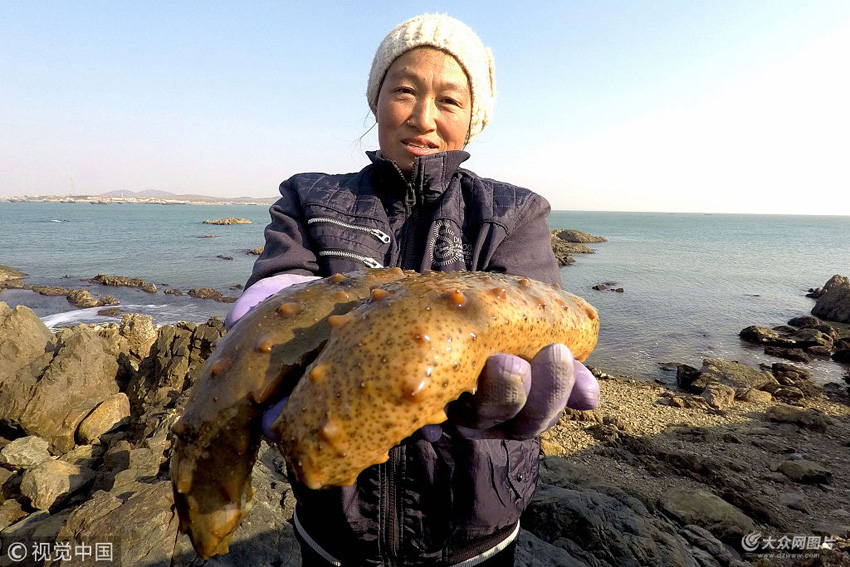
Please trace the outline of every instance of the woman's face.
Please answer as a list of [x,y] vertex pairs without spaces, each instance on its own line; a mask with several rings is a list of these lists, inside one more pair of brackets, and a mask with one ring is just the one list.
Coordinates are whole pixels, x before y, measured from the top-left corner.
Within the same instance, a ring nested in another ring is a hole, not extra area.
[[380,148],[384,157],[395,162],[403,172],[411,172],[414,158],[444,151],[462,149],[465,143],[471,120],[471,93],[467,76],[455,58],[444,52],[433,48],[419,47],[406,52],[396,59],[389,68],[379,92],[376,115]]

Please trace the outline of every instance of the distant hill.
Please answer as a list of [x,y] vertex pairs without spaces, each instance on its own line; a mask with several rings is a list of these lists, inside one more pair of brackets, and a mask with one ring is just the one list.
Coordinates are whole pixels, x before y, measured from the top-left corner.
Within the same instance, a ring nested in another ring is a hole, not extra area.
[[266,197],[217,197],[204,195],[190,194],[177,194],[166,191],[156,190],[133,191],[119,190],[115,190],[103,194],[103,196],[118,198],[124,197],[154,199],[163,199],[198,202],[207,202],[211,203],[220,202],[226,202],[237,203],[241,202],[250,203],[274,203],[279,197],[274,196]]

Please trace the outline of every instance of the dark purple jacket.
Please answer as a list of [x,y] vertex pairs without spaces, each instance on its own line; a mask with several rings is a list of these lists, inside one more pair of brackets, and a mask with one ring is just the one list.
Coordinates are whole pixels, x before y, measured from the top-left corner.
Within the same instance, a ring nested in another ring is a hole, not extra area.
[[[264,277],[285,272],[325,276],[376,266],[443,271],[468,270],[500,272],[524,276],[550,283],[560,283],[559,270],[553,255],[546,218],[551,208],[543,198],[523,188],[480,177],[458,166],[470,156],[464,151],[450,151],[416,160],[411,181],[378,153],[368,153],[373,163],[357,173],[336,175],[315,173],[297,174],[280,185],[282,198],[271,207],[264,251],[257,260],[248,285]],[[539,440],[465,440],[446,427],[441,438],[432,444],[416,433],[391,450],[389,462],[366,469],[353,486],[315,491],[293,482],[297,499],[296,526],[303,539],[305,535],[334,558],[357,565],[453,565],[491,548],[513,533],[521,513],[530,500],[537,481]]]

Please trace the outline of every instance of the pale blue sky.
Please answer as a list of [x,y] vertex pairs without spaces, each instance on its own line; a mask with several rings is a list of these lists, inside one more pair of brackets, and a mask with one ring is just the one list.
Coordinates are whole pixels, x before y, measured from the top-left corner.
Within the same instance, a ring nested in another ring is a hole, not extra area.
[[372,55],[383,36],[402,20],[424,12],[445,12],[471,25],[495,54],[498,95],[493,123],[468,148],[473,157],[465,164],[479,174],[526,186],[546,196],[555,209],[835,214],[850,215],[850,1],[789,1],[501,2],[17,2],[0,0],[0,196],[154,189],[225,196],[274,196],[281,180],[300,171],[353,172],[368,163],[362,152],[377,145],[364,93]]

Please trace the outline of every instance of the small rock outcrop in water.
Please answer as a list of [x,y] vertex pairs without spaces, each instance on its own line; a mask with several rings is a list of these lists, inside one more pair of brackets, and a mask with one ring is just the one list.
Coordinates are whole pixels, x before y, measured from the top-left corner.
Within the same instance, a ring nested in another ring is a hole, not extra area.
[[[803,363],[810,363],[813,359],[830,357],[838,362],[850,362],[850,337],[842,337],[838,329],[814,316],[805,316],[789,319],[788,324],[771,329],[755,325],[747,327],[738,334],[743,341],[763,345],[765,354]],[[828,297],[826,293],[821,299]],[[840,286],[835,290],[841,290]]]
[[586,246],[584,243],[605,242],[605,238],[594,236],[580,231],[564,229],[555,229],[551,231],[551,245],[556,258],[560,266],[570,265],[575,261],[571,254],[592,254],[593,250]]
[[139,288],[149,293],[156,293],[157,289],[155,285],[140,278],[134,278],[122,276],[116,276],[103,274],[99,274],[90,280],[90,282],[110,286],[118,286]]
[[188,294],[193,297],[201,299],[211,299],[217,302],[224,303],[232,303],[236,301],[236,298],[225,296],[220,292],[212,288],[193,288],[188,291]]
[[203,223],[205,224],[220,225],[250,224],[253,222],[247,219],[231,217],[219,219],[213,220],[204,220]]
[[850,323],[850,280],[839,275],[835,275],[825,284],[812,310],[812,314],[823,319],[845,323]]
[[17,270],[0,264],[0,282],[5,282],[11,280],[20,280],[26,276],[26,274]]

